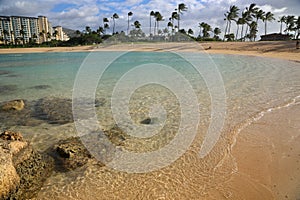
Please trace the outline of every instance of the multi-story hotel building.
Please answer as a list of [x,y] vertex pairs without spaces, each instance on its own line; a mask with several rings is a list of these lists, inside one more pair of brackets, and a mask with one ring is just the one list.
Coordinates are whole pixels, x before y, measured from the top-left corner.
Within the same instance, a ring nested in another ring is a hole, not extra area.
[[[15,16],[0,16],[0,38],[2,43],[9,44],[21,44],[30,42],[41,43],[55,39],[64,41],[68,39],[63,32],[61,27],[57,32],[54,36],[54,31],[51,24],[45,16],[38,16],[38,18],[31,17]],[[59,37],[56,36],[59,35]]]

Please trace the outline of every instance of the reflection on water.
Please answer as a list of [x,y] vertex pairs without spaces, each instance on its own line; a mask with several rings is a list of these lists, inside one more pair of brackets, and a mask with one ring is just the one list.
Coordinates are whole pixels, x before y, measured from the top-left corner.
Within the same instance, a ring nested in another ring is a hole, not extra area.
[[[217,144],[210,154],[203,159],[199,159],[199,151],[210,122],[211,102],[209,91],[202,77],[187,63],[169,53],[155,52],[133,52],[125,59],[116,61],[104,74],[97,89],[95,107],[99,122],[102,128],[112,127],[115,123],[111,109],[111,97],[114,86],[124,73],[129,70],[132,64],[142,64],[146,61],[159,59],[163,63],[174,68],[184,76],[191,84],[199,101],[199,111],[201,116],[196,137],[187,152],[172,164],[162,169],[147,173],[135,174],[120,172],[105,166],[100,166],[92,162],[81,168],[65,173],[55,172],[47,181],[39,194],[38,199],[201,199],[219,199],[230,198],[232,191],[224,186],[238,170],[235,158],[230,153],[239,131],[271,110],[286,106],[292,106],[299,101],[300,87],[300,72],[299,63],[263,58],[222,55],[213,55],[212,58],[222,75],[226,91],[227,115],[222,135]],[[13,113],[0,113],[0,128],[21,131],[28,140],[32,141],[34,146],[41,151],[45,150],[60,140],[77,134],[73,123],[71,102],[73,85],[76,73],[87,54],[83,53],[48,53],[46,54],[25,54],[18,56],[8,56],[0,55],[0,102],[15,99],[24,99],[27,106],[24,110],[17,114]],[[125,140],[124,148],[131,151],[144,152],[156,150],[166,145],[175,137],[181,115],[180,106],[178,101],[171,91],[158,85],[149,84],[137,89],[130,98],[129,104],[124,100],[124,106],[128,106],[132,121],[136,124],[148,117],[154,105],[161,105],[166,111],[166,121],[154,120],[155,124],[162,125],[159,133],[150,138],[145,139],[129,137]],[[203,64],[201,69],[204,73],[209,68],[206,55],[194,53],[196,59],[200,59]],[[99,57],[106,57],[110,52],[99,52]],[[256,191],[268,193],[265,188],[260,188]],[[154,113],[151,117],[159,119]]]

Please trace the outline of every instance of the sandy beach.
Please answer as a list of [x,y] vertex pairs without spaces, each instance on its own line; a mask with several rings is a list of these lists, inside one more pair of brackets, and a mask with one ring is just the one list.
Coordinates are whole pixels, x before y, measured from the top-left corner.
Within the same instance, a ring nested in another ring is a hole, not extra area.
[[192,43],[193,45],[190,43],[133,43],[124,44],[108,45],[103,44],[96,46],[88,46],[66,47],[56,47],[26,48],[20,48],[0,49],[0,54],[13,53],[32,53],[55,52],[78,52],[101,51],[126,51],[130,50],[143,51],[157,51],[161,50],[176,51],[204,51],[210,54],[224,54],[245,55],[258,56],[282,59],[296,61],[300,61],[300,49],[296,49],[295,45],[295,41],[283,41],[265,42],[260,41],[256,42],[208,42]]

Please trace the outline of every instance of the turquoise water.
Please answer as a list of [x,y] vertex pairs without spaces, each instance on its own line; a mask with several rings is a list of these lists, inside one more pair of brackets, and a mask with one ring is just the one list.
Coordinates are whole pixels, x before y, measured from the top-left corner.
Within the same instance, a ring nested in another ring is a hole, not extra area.
[[[40,199],[55,198],[55,197],[80,199],[84,197],[92,199],[98,193],[110,198],[116,197],[123,198],[133,197],[139,186],[146,180],[152,180],[153,183],[148,181],[144,189],[140,190],[140,195],[153,194],[153,199],[162,198],[158,191],[165,191],[164,185],[171,187],[170,191],[177,191],[172,186],[176,185],[177,181],[184,177],[176,177],[184,170],[197,170],[197,180],[186,171],[186,181],[193,185],[195,190],[191,193],[188,189],[178,193],[178,198],[186,196],[193,198],[208,192],[208,188],[212,188],[226,180],[235,169],[234,161],[228,158],[221,171],[210,172],[207,168],[217,170],[221,160],[228,154],[228,150],[235,138],[234,130],[236,126],[270,109],[282,106],[299,99],[300,91],[300,64],[295,62],[247,56],[219,55],[210,55],[199,53],[182,53],[183,56],[188,54],[193,61],[200,63],[199,68],[203,74],[209,73],[212,63],[216,66],[224,82],[226,106],[226,113],[225,122],[220,141],[217,146],[209,155],[204,162],[197,160],[195,152],[198,152],[209,125],[212,108],[210,89],[205,81],[212,83],[216,82],[217,77],[210,76],[210,80],[205,80],[192,66],[181,57],[176,54],[168,52],[131,52],[124,55],[119,52],[95,52],[97,59],[95,65],[88,66],[92,72],[97,72],[104,67],[108,66],[98,84],[95,95],[96,99],[100,99],[105,103],[96,109],[100,124],[104,127],[109,126],[115,123],[111,110],[111,99],[114,88],[121,78],[136,66],[157,63],[172,67],[189,82],[197,98],[201,117],[198,132],[192,147],[192,153],[188,153],[168,169],[148,174],[136,176],[110,170],[110,175],[93,165],[89,166],[78,173],[60,174],[55,174],[50,178],[41,192]],[[16,99],[24,99],[31,107],[37,100],[58,98],[63,99],[71,99],[75,80],[77,73],[85,59],[89,58],[89,53],[37,53],[33,54],[6,54],[0,55],[0,102]],[[125,88],[117,97],[123,102],[120,106],[128,107],[133,121],[137,122],[149,115],[149,107],[158,104],[162,105],[167,112],[166,126],[169,130],[178,128],[176,124],[181,114],[176,97],[170,90],[157,84],[147,84],[133,92],[128,106],[126,101],[127,95],[131,88],[127,88],[125,83]],[[52,124],[45,120],[34,118],[27,120],[35,123],[19,123],[10,117],[1,119],[0,124],[1,129],[7,128],[22,132],[26,138],[33,142],[34,146],[40,150],[45,150],[59,140],[76,134],[74,123]],[[165,127],[165,130],[168,136],[158,143],[159,137],[155,137],[149,144],[139,140],[133,140],[136,145],[127,147],[133,150],[152,150],[160,147],[169,142],[172,136]],[[126,81],[134,84],[140,79],[144,79],[145,75],[141,73]],[[151,176],[157,177],[160,172],[164,174],[163,184],[159,185]],[[167,80],[172,80],[175,86],[178,81],[176,77],[162,77],[161,82],[162,86]],[[121,55],[111,64],[107,62],[107,58],[113,56]],[[148,76],[162,76],[161,72],[154,72]],[[187,92],[185,102],[189,103],[190,96]],[[86,81],[93,79],[87,75]],[[208,181],[208,177],[213,177],[212,181]],[[73,186],[67,186],[70,182]],[[164,122],[159,120],[159,124]]]

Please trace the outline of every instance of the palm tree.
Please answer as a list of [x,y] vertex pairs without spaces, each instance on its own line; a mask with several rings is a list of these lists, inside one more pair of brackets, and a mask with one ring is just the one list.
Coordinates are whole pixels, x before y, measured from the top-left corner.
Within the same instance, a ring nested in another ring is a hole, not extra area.
[[138,21],[135,21],[133,25],[134,25],[135,29],[140,29],[141,25],[142,24]]
[[51,41],[51,36],[50,32],[47,32],[47,37],[48,41]]
[[57,39],[56,36],[58,35],[58,31],[56,29],[53,34],[53,38],[54,36],[56,40]]
[[188,34],[189,36],[194,34],[194,32],[191,28],[189,29],[188,30]]
[[[174,20],[178,20],[179,18],[179,16],[177,12],[172,12],[171,16],[171,20],[173,25],[174,26]],[[177,28],[179,27],[177,26],[176,26]],[[174,27],[173,27],[173,28],[174,28]]]
[[22,43],[24,46],[25,42],[25,36],[24,38],[25,33],[23,29],[20,30],[20,34],[22,37]]
[[217,40],[219,39],[219,34],[221,33],[221,29],[217,27],[213,30],[214,34],[214,38]]
[[171,28],[173,34],[173,24],[170,20],[167,25],[168,28]]
[[209,32],[213,30],[212,29],[210,25],[206,23],[203,22],[199,25],[202,27],[203,37],[204,38],[209,38],[210,36]]
[[[42,40],[39,42],[44,42],[45,40],[45,32],[43,29],[39,34],[39,38],[40,36],[39,40]],[[41,37],[42,39],[43,40],[40,39]]]
[[[296,39],[298,39],[300,35],[300,17],[299,15],[296,21],[296,25],[295,30],[296,28],[297,34]],[[295,33],[295,35],[296,35],[296,34]]]
[[34,44],[35,43],[37,42],[37,38],[38,38],[35,32],[33,35]]
[[246,36],[248,32],[248,28],[250,28],[250,25],[252,21],[252,18],[255,17],[255,14],[258,10],[258,8],[257,8],[255,3],[252,3],[248,8],[247,6],[245,12],[247,16],[246,17],[246,25],[247,23],[245,34]]
[[92,31],[90,27],[88,26],[85,27],[86,34],[90,34]]
[[178,6],[177,11],[178,17],[177,22],[178,20],[178,27],[177,25],[178,29],[179,31],[180,29],[180,18],[181,20],[180,14],[183,14],[181,13],[187,11],[188,8],[187,7],[184,3],[180,3]]
[[227,24],[226,22],[226,25],[225,33],[224,38],[225,36],[227,32],[228,29],[228,34],[230,34],[231,25],[231,21],[235,20],[238,17],[239,9],[237,6],[233,5],[234,6],[230,6],[229,12],[228,10],[227,13],[223,14],[225,15],[225,19],[223,20],[226,20]]
[[238,18],[240,19],[236,20],[237,29],[236,34],[236,40],[238,40],[238,36],[240,24],[241,25],[245,24],[244,23],[244,19],[242,18]]
[[270,22],[274,20],[275,20],[274,15],[273,13],[269,12],[267,12],[264,17],[263,20],[265,23],[265,35],[267,35],[267,22],[270,21]]
[[199,23],[199,26],[198,26],[200,29],[199,35],[201,39],[201,33],[202,33],[202,37],[204,37],[202,31],[202,28],[203,30],[205,26],[205,22]]
[[[155,24],[156,30],[159,30],[159,23],[160,21],[164,21],[163,17],[160,12],[155,12],[155,16],[156,22]],[[154,33],[155,35],[155,30]]]
[[155,12],[153,11],[151,11],[150,14],[150,32],[149,30],[150,34],[150,37],[152,33],[151,32],[151,27],[152,23],[151,25],[152,20],[152,16],[153,18],[155,16]]
[[130,27],[129,29],[130,26],[130,22],[129,21],[130,17],[134,14],[131,12],[132,11],[128,12],[128,21],[127,34],[128,35]]
[[286,32],[289,31],[287,32],[293,31],[293,28],[295,24],[295,16],[287,16],[286,21],[286,28],[285,32]]
[[279,18],[278,22],[280,22],[280,34],[282,34],[282,27],[283,23],[287,22],[286,21],[286,16],[283,16]]
[[109,19],[105,17],[104,19],[103,17],[103,23],[104,33],[106,33],[106,29],[109,29],[109,25],[108,22],[109,24]]
[[119,17],[117,13],[114,13],[112,17],[113,21],[113,34],[115,34],[115,19],[118,19]]
[[7,45],[7,37],[9,34],[9,32],[5,29],[4,28],[3,32],[5,45]]
[[256,35],[258,31],[257,28],[257,24],[254,20],[250,25],[250,27],[249,25],[250,29],[249,38],[251,42],[255,37],[256,39]]
[[[258,10],[254,11],[254,17],[256,18],[257,30],[258,28],[258,20],[263,20],[265,15],[265,12],[261,9],[256,9]],[[256,39],[255,37],[254,40]]]
[[103,27],[101,26],[99,26],[99,27],[96,32],[98,32],[96,33],[100,35],[103,34],[105,32]]

